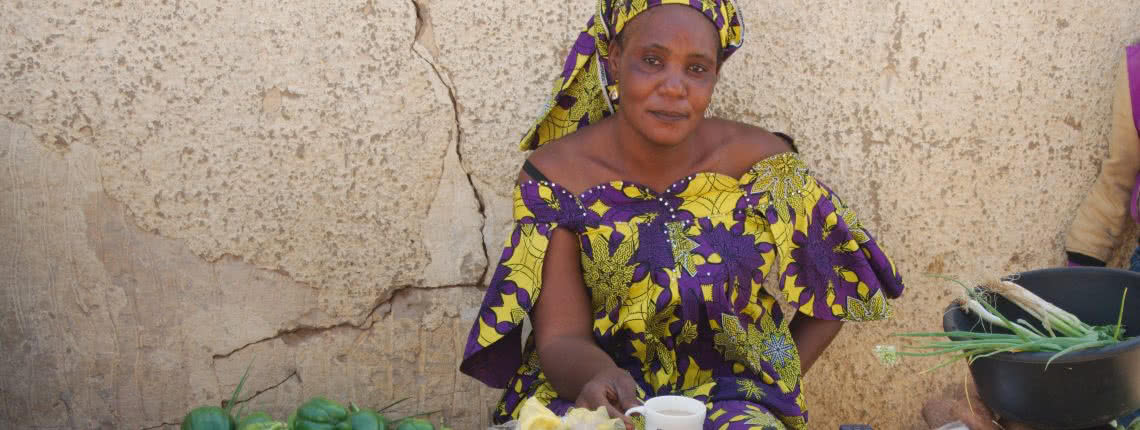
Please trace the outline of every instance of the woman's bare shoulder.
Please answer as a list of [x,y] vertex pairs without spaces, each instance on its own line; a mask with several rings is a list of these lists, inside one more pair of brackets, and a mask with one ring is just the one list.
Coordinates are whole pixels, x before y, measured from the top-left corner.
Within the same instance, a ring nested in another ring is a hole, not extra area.
[[[535,150],[527,157],[527,162],[550,181],[571,189],[577,189],[580,185],[577,180],[581,175],[581,169],[591,163],[591,141],[590,134],[585,129],[549,142]],[[523,170],[518,178],[520,182],[534,179]]]
[[789,142],[775,133],[761,127],[737,121],[716,118],[712,120],[723,135],[722,142],[733,149],[753,152],[762,155],[768,156],[793,150]]
[[789,141],[763,128],[741,122],[714,118],[709,120],[716,136],[715,141],[719,142],[716,149],[719,154],[718,159],[725,160],[725,171],[730,174],[742,173],[746,171],[756,163],[769,157],[794,150]]

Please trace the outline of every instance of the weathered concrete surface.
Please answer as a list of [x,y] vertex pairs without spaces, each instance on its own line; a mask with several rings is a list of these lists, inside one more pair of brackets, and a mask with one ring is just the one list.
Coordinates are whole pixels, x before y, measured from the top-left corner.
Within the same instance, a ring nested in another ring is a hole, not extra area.
[[[193,405],[219,402],[233,387],[247,362],[256,357],[248,392],[254,404],[282,417],[306,397],[318,393],[371,406],[410,396],[397,413],[438,409],[454,428],[478,428],[496,393],[455,372],[489,259],[496,260],[510,219],[510,187],[522,158],[514,144],[538,113],[569,44],[595,6],[593,1],[470,2],[461,0],[292,2],[0,2],[0,263],[0,346],[9,358],[0,363],[0,428],[142,428],[174,423]],[[814,429],[862,421],[880,428],[920,428],[923,397],[961,382],[961,368],[917,375],[934,361],[912,360],[888,369],[871,358],[870,348],[898,331],[935,329],[952,290],[920,273],[1001,273],[1060,264],[1063,233],[1104,157],[1111,76],[1124,42],[1140,36],[1140,12],[1130,0],[1106,0],[1083,5],[1057,0],[1012,3],[896,0],[881,2],[742,2],[747,42],[725,69],[713,111],[794,135],[814,170],[853,203],[908,278],[910,289],[891,322],[849,326],[806,379]]]
[[317,289],[291,279],[283,272],[261,269],[228,256],[211,263],[192,252],[184,242],[139,229],[125,206],[110,199],[102,188],[103,178],[93,150],[79,142],[63,155],[42,149],[29,129],[0,118],[0,230],[6,246],[0,247],[3,278],[0,342],[9,355],[0,367],[7,382],[0,387],[0,428],[140,428],[178,422],[192,405],[215,404],[227,398],[248,363],[255,363],[244,398],[253,397],[251,405],[283,418],[305,399],[317,394],[377,407],[405,397],[412,398],[393,410],[398,415],[442,409],[446,420],[457,428],[476,428],[486,420],[486,404],[497,394],[456,372],[469,322],[481,296],[477,288],[460,286],[431,290],[408,288],[391,292],[394,297],[357,318],[334,318],[320,310]]
[[[273,2],[63,3],[18,2],[0,4],[3,66],[0,70],[0,201],[3,346],[15,355],[0,365],[3,405],[0,427],[137,428],[175,422],[193,405],[219,402],[234,385],[252,352],[268,347],[278,351],[257,359],[250,393],[285,382],[255,399],[282,417],[305,396],[320,393],[370,406],[410,395],[397,413],[446,408],[444,418],[464,429],[483,423],[488,392],[456,374],[460,345],[479,295],[478,283],[486,269],[480,206],[458,159],[456,115],[447,84],[416,50],[417,12],[413,2],[348,2],[287,5]],[[447,287],[433,295],[418,289]],[[419,312],[392,312],[399,305]]]
[[[444,246],[422,240],[425,216],[437,202],[437,213],[478,208],[470,191],[457,194],[453,175],[442,175],[444,154],[455,152],[458,139],[453,106],[447,88],[427,61],[412,52],[418,22],[412,2],[369,2],[307,3],[284,7],[278,2],[261,1],[249,3],[205,2],[141,5],[8,2],[3,7],[7,30],[5,88],[0,104],[10,120],[29,125],[44,146],[66,153],[75,143],[88,142],[97,152],[107,193],[127,206],[143,229],[186,241],[194,252],[211,261],[231,254],[258,266],[285,271],[295,280],[316,286],[323,310],[335,316],[362,315],[396,286],[425,285],[425,268],[434,260],[462,260],[466,275],[430,273],[433,280],[452,285],[477,283],[485,264],[483,250],[473,240]],[[482,226],[478,224],[449,223],[432,226],[432,233],[466,237]]]

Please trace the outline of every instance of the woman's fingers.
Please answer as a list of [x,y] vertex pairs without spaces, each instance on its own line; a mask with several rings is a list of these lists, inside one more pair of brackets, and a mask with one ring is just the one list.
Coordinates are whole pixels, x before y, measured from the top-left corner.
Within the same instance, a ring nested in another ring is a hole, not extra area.
[[623,411],[640,405],[641,403],[639,399],[637,399],[636,384],[629,374],[625,374],[623,378],[619,378],[616,382],[617,404]]
[[604,406],[617,406],[610,403],[612,403],[609,399],[611,390],[604,384],[594,380],[587,383],[582,389],[576,402],[576,407],[591,409],[592,410]]
[[625,415],[625,411],[642,404],[636,397],[636,384],[630,375],[623,371],[614,381],[611,387],[613,391],[611,401],[611,405],[607,406],[612,418],[620,418],[628,429],[634,429],[633,419]]
[[591,397],[588,392],[584,389],[580,395],[575,403],[576,408],[596,409],[596,407],[600,406],[605,403],[600,403]]
[[628,429],[632,429],[634,424],[632,419],[625,415],[625,411],[642,403],[637,399],[636,384],[630,374],[620,369],[613,369],[616,371],[600,374],[583,386],[574,406],[594,410],[603,406],[611,418],[620,418]]
[[631,430],[635,428],[633,421],[630,417],[625,415],[623,411],[619,411],[618,409],[611,405],[606,405],[606,409],[609,414],[611,418],[617,418],[621,419],[624,424],[626,429],[630,429]]

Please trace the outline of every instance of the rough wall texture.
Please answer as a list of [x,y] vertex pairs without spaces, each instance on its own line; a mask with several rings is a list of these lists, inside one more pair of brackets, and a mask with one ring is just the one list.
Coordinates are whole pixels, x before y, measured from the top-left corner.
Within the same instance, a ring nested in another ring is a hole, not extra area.
[[[0,2],[0,345],[6,358],[0,364],[0,428],[148,428],[176,422],[193,405],[220,402],[255,356],[250,402],[280,416],[314,393],[372,406],[409,396],[396,413],[433,410],[455,428],[479,428],[496,393],[457,373],[462,343],[509,222],[509,189],[522,157],[513,144],[537,113],[570,40],[585,22],[594,2],[456,0],[53,2]],[[869,348],[901,330],[934,329],[951,290],[920,273],[1002,273],[1059,264],[1063,233],[1104,157],[1111,76],[1124,43],[1140,35],[1140,10],[1130,1],[990,1],[766,2],[743,0],[747,45],[727,65],[713,111],[797,136],[808,161],[861,212],[910,281],[892,322],[849,326],[807,379],[814,428],[834,428],[841,422],[870,422],[878,428],[921,428],[919,409],[926,395],[961,382],[961,368],[918,376],[931,362],[916,360],[888,369],[872,358]]]

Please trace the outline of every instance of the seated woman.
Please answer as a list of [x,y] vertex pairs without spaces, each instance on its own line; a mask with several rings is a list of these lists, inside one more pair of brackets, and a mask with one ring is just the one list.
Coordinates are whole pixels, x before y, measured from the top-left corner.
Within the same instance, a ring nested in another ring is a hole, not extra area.
[[[498,424],[517,417],[523,401],[534,396],[560,415],[573,406],[608,409],[615,417],[644,399],[669,393],[694,397],[708,403],[706,429],[806,429],[807,413],[800,378],[837,334],[843,321],[879,320],[888,316],[887,297],[897,297],[904,287],[891,262],[839,197],[813,176],[792,149],[790,140],[746,124],[705,117],[723,61],[740,46],[742,27],[732,0],[599,0],[599,9],[571,50],[554,98],[544,116],[521,142],[524,150],[536,150],[524,165],[514,196],[514,227],[469,338],[461,370],[489,385],[507,389],[493,418]],[[785,318],[776,299],[761,286],[771,270],[778,274],[779,289],[797,310],[795,318]],[[520,324],[529,317],[534,330],[523,345]]]

